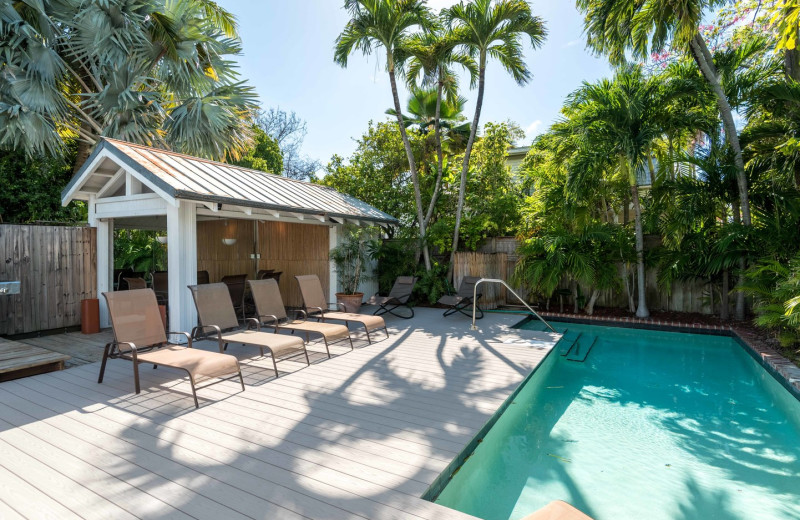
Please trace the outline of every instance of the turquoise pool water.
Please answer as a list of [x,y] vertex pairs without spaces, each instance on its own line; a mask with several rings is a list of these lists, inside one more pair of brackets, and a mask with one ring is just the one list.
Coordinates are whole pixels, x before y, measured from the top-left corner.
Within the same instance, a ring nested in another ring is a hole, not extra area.
[[584,363],[569,361],[553,350],[436,499],[437,503],[489,520],[517,520],[557,499],[569,502],[597,520],[648,519],[716,519],[800,519],[800,403],[732,338],[560,323],[558,327],[599,337]]

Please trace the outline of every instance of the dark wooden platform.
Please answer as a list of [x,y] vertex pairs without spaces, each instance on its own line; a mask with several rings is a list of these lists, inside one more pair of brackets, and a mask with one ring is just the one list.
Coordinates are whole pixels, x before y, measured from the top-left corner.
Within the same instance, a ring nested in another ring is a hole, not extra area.
[[70,356],[42,348],[6,339],[0,338],[0,382],[64,369],[64,363]]

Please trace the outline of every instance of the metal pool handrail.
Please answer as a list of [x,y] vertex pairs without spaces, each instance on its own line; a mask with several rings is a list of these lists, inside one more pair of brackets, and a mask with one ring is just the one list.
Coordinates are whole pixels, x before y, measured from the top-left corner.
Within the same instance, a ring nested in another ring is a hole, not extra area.
[[473,302],[472,321],[471,330],[477,330],[476,321],[476,311],[477,289],[481,283],[497,283],[501,284],[517,298],[529,311],[546,325],[552,332],[557,333],[555,329],[535,311],[502,279],[492,279],[480,278],[475,284],[473,290]]

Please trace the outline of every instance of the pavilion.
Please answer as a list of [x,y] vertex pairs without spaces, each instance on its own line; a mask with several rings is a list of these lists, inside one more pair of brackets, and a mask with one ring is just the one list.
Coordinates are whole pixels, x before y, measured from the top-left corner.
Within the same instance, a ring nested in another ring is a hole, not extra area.
[[321,185],[291,179],[281,176],[104,137],[91,155],[62,192],[63,206],[74,200],[87,201],[89,224],[97,229],[97,256],[98,296],[101,300],[101,327],[110,326],[101,293],[113,290],[114,248],[114,229],[166,230],[170,326],[171,330],[189,330],[198,322],[188,286],[196,283],[198,270],[208,270],[212,283],[227,274],[247,274],[252,278],[259,269],[270,268],[283,271],[280,286],[286,303],[297,306],[300,302],[294,278],[295,274],[318,274],[329,297],[335,292],[337,281],[328,253],[337,244],[338,231],[344,224],[391,226],[399,224],[395,218],[357,199]]

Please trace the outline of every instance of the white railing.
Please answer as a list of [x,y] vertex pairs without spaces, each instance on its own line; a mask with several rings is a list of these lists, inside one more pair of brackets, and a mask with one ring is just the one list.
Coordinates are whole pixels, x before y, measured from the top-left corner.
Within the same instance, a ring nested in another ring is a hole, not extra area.
[[528,310],[531,313],[544,323],[552,332],[556,333],[557,331],[535,311],[502,279],[490,279],[482,278],[476,282],[473,291],[473,305],[471,330],[477,330],[476,321],[477,290],[480,283],[497,283],[501,284],[517,298]]

